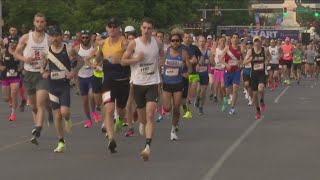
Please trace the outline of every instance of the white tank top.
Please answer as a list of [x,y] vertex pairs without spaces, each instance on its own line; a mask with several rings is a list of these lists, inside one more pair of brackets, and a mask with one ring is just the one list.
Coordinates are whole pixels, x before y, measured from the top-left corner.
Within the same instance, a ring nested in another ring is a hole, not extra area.
[[[84,78],[88,78],[92,76],[93,76],[93,70],[90,66],[84,65],[83,65],[79,71],[78,74],[79,77]],[[80,43],[80,48],[78,52],[78,53],[84,60],[88,57],[90,53],[93,49],[92,45],[89,49],[83,49],[81,44]]]
[[280,59],[279,54],[279,48],[277,46],[273,48],[270,46],[269,47],[269,51],[271,55],[271,58],[270,63],[273,64],[279,64],[279,57]]
[[23,52],[23,56],[26,57],[31,57],[33,58],[32,63],[24,63],[24,68],[26,71],[35,72],[40,72],[40,70],[43,64],[42,54],[44,54],[46,49],[50,48],[49,47],[48,42],[48,36],[45,32],[45,35],[44,40],[40,43],[35,42],[33,38],[33,32],[29,32],[28,41],[26,46]]
[[140,38],[136,38],[135,40],[136,46],[134,52],[133,57],[135,57],[140,53],[138,52],[143,52],[144,56],[143,60],[137,63],[130,65],[131,71],[131,79],[133,80],[133,84],[138,85],[151,85],[158,84],[160,83],[159,62],[159,48],[157,42],[154,37],[151,37],[151,42],[149,45],[145,45],[141,42]]
[[223,52],[223,50],[221,50],[218,48],[216,48],[215,57],[215,61],[216,65],[215,63],[215,69],[220,70],[224,70],[225,66],[220,62],[220,57]]

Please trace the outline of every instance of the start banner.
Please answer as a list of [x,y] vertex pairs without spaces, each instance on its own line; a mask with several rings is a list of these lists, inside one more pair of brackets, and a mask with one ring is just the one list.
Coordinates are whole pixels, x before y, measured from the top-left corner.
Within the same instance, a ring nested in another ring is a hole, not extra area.
[[234,33],[238,33],[240,37],[245,37],[252,36],[250,37],[256,36],[279,39],[279,38],[283,40],[287,37],[291,38],[289,39],[299,40],[299,30],[272,30],[254,29],[240,29],[236,28],[234,29],[230,29],[226,30],[226,35],[230,36]]

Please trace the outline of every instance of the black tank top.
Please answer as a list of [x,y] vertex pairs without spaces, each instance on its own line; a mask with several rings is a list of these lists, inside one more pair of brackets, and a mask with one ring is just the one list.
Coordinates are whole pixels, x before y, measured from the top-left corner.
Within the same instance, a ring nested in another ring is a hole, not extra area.
[[[65,43],[64,46],[62,50],[58,53],[53,52],[51,48],[50,46],[49,48],[49,50],[69,71],[71,70],[71,62],[68,55],[66,45]],[[49,58],[49,68],[50,72],[61,71]],[[63,79],[65,80],[54,80],[55,82],[58,81],[65,81],[68,79]]]
[[2,79],[13,79],[18,77],[19,75],[18,71],[19,61],[18,61],[15,59],[14,59],[13,55],[9,53],[9,50],[6,50],[4,59],[3,60],[1,63],[2,65],[6,67],[5,71],[1,72],[1,75]]
[[251,62],[252,68],[252,73],[265,73],[265,55],[264,46],[263,48],[262,46],[261,51],[259,54],[255,53],[254,48],[252,48],[252,58],[253,58]]

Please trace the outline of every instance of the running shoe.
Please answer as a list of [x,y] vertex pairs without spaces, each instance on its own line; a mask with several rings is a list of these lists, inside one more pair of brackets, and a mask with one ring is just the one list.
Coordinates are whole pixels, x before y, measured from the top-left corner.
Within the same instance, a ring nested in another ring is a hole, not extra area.
[[290,80],[287,80],[287,84],[290,85],[291,84]]
[[90,128],[92,125],[92,120],[88,119],[89,120],[86,120],[84,127],[86,128]]
[[108,145],[108,149],[109,149],[111,153],[116,153],[117,152],[116,149],[117,145],[115,141],[116,140],[111,139],[113,140],[109,141]]
[[178,137],[176,131],[174,131],[170,133],[170,139],[171,141],[176,140],[178,140]]
[[190,119],[192,118],[192,115],[190,111],[188,110],[183,117],[183,118]]
[[66,146],[65,143],[59,142],[57,148],[53,151],[56,153],[60,153],[64,152]]
[[157,122],[159,122],[163,120],[163,116],[161,115],[159,115],[156,121]]
[[255,116],[255,120],[256,118],[257,120],[262,118],[262,116],[261,112],[257,112]]
[[231,108],[229,112],[230,115],[236,114],[234,113],[236,112],[234,108]]
[[130,137],[134,136],[134,129],[133,128],[129,128],[125,134],[125,137]]
[[139,132],[141,136],[145,136],[145,124],[141,123],[139,125]]
[[16,117],[15,114],[11,113],[10,118],[9,116],[9,121],[16,121]]
[[95,121],[97,123],[101,121],[101,118],[99,114],[95,112],[91,112],[91,115]]
[[145,145],[147,146],[142,150],[141,154],[141,158],[145,161],[148,161],[150,156],[150,146],[149,145]]
[[122,130],[123,126],[123,122],[122,118],[118,117],[116,120],[114,127],[116,133],[117,132],[118,132]]
[[128,123],[122,123],[124,124],[121,126],[126,127],[128,126]]
[[73,126],[72,121],[70,118],[69,120],[65,120],[65,129],[67,133],[71,133],[72,127]]
[[248,102],[249,100],[248,105],[248,106],[252,106],[253,102],[253,100],[250,96]]

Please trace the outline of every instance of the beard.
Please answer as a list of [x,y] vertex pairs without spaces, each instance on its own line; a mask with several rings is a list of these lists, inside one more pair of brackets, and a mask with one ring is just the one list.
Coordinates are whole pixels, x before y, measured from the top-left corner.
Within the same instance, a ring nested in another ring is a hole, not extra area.
[[35,31],[38,32],[43,32],[44,30],[44,28],[40,27],[35,27]]

